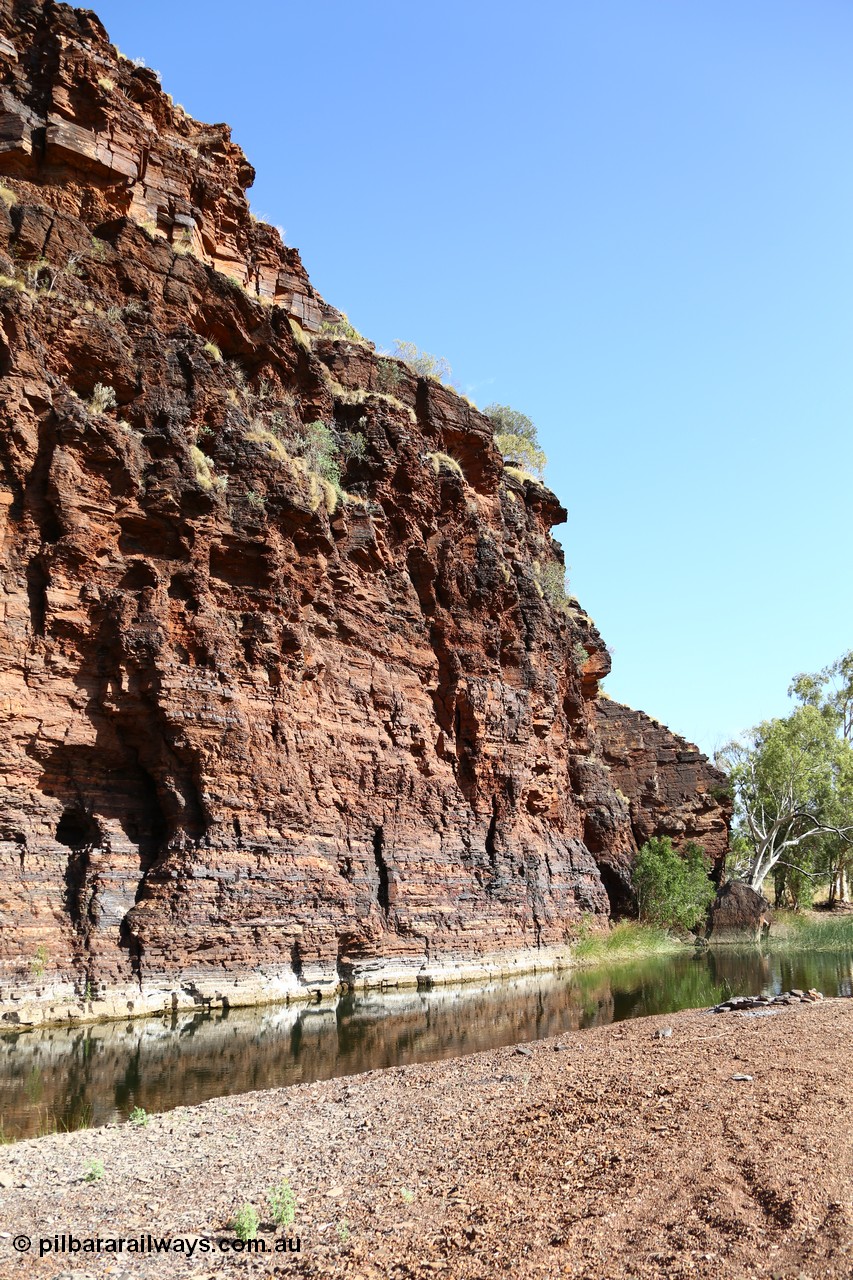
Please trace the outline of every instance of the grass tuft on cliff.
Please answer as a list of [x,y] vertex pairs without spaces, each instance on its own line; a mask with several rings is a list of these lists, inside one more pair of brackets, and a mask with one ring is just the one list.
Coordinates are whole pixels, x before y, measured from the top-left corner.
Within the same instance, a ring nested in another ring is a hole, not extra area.
[[460,478],[465,479],[461,466],[458,461],[447,454],[439,451],[428,453],[428,455],[433,470],[437,476],[442,470],[446,470]]
[[521,484],[527,481],[532,481],[536,483],[543,483],[534,474],[519,467],[512,465],[505,465],[504,472]]
[[351,324],[346,313],[341,313],[340,319],[334,322],[322,321],[320,328],[320,336],[336,340],[344,340],[366,346],[370,345],[363,335]]
[[214,472],[212,459],[205,455],[199,447],[194,445],[190,449],[190,454],[194,465],[196,481],[205,492],[214,491],[218,493],[224,493],[226,489],[228,480],[227,476],[217,476]]

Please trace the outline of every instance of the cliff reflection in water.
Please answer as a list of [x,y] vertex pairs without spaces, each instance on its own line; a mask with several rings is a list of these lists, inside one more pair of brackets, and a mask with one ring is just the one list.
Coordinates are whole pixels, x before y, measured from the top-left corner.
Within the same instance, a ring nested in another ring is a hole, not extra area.
[[47,1028],[0,1035],[0,1111],[5,1137],[30,1136],[48,1129],[123,1121],[135,1105],[153,1113],[223,1095],[271,1088],[414,1062],[435,1060],[541,1038],[632,1017],[711,1005],[730,995],[815,986],[832,996],[853,994],[853,954],[846,952],[773,954],[727,949],[694,954],[667,955],[566,974],[515,979],[474,989],[463,987],[345,998],[324,1005],[273,1007],[66,1028]]

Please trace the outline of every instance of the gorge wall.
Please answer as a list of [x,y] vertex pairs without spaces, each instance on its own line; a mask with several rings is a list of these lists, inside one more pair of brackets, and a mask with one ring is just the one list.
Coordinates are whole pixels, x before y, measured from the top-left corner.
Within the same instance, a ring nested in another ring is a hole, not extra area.
[[[502,463],[489,420],[452,390],[359,342],[311,286],[297,253],[251,216],[245,194],[254,173],[224,126],[202,126],[172,104],[152,72],[120,57],[93,13],[39,0],[0,2],[0,555],[2,562],[0,672],[0,1015],[11,1023],[280,998],[333,989],[542,967],[566,961],[580,920],[624,905],[631,857],[649,833],[700,839],[719,862],[729,819],[717,774],[692,747],[644,717],[597,696],[611,662],[598,631],[576,601],[554,595],[547,568],[563,557],[550,532],[567,514],[550,490]],[[341,484],[317,460],[318,440],[334,446]]]

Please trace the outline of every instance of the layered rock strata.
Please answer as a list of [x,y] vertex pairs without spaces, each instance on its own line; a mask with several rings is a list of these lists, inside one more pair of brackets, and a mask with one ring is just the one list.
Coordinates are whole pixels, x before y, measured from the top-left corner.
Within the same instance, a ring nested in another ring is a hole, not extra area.
[[[728,846],[731,805],[726,774],[712,766],[698,748],[649,716],[601,696],[594,705],[600,753],[618,793],[628,805],[631,830],[636,848],[655,836],[669,836],[677,847],[691,841],[703,846],[716,882],[720,882]],[[587,844],[595,853],[613,906],[624,910],[630,904],[631,849],[605,838],[600,845],[595,830],[587,828]]]
[[[201,126],[172,104],[152,73],[120,58],[94,14],[45,1],[5,0],[0,7],[0,380],[0,541],[3,623],[0,639],[0,1009],[10,1022],[296,997],[339,987],[434,981],[565,963],[580,917],[606,918],[610,907],[601,868],[627,866],[637,846],[631,798],[661,754],[627,763],[618,792],[606,764],[614,726],[595,701],[610,658],[591,619],[550,585],[563,556],[550,531],[567,513],[543,485],[503,465],[488,419],[452,390],[373,350],[313,291],[296,252],[251,216],[245,194],[254,174],[224,126]],[[658,809],[643,808],[651,829],[694,831],[675,789]],[[695,791],[709,775],[696,760]]]

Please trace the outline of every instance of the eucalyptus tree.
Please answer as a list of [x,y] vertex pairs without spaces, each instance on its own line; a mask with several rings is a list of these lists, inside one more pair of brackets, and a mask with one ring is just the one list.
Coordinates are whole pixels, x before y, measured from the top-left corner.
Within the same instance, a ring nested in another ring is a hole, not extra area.
[[816,707],[835,723],[837,731],[845,741],[853,741],[853,650],[849,650],[833,663],[814,674],[801,673],[794,678],[788,692],[802,704]]
[[846,849],[853,837],[853,747],[840,731],[839,717],[812,702],[803,702],[790,716],[765,721],[717,754],[718,763],[729,774],[735,801],[736,832],[749,855],[743,878],[759,892],[768,874],[783,866],[804,875],[813,875],[814,857],[833,840]]
[[[822,714],[835,724],[837,734],[847,743],[853,743],[853,649],[816,673],[801,673],[795,677],[788,693],[802,704],[818,708]],[[829,832],[820,840],[815,852],[815,863],[829,884],[829,902],[846,901],[850,882],[853,877],[853,840]],[[837,817],[840,824],[853,808],[850,777],[842,772],[840,785],[836,797]]]

